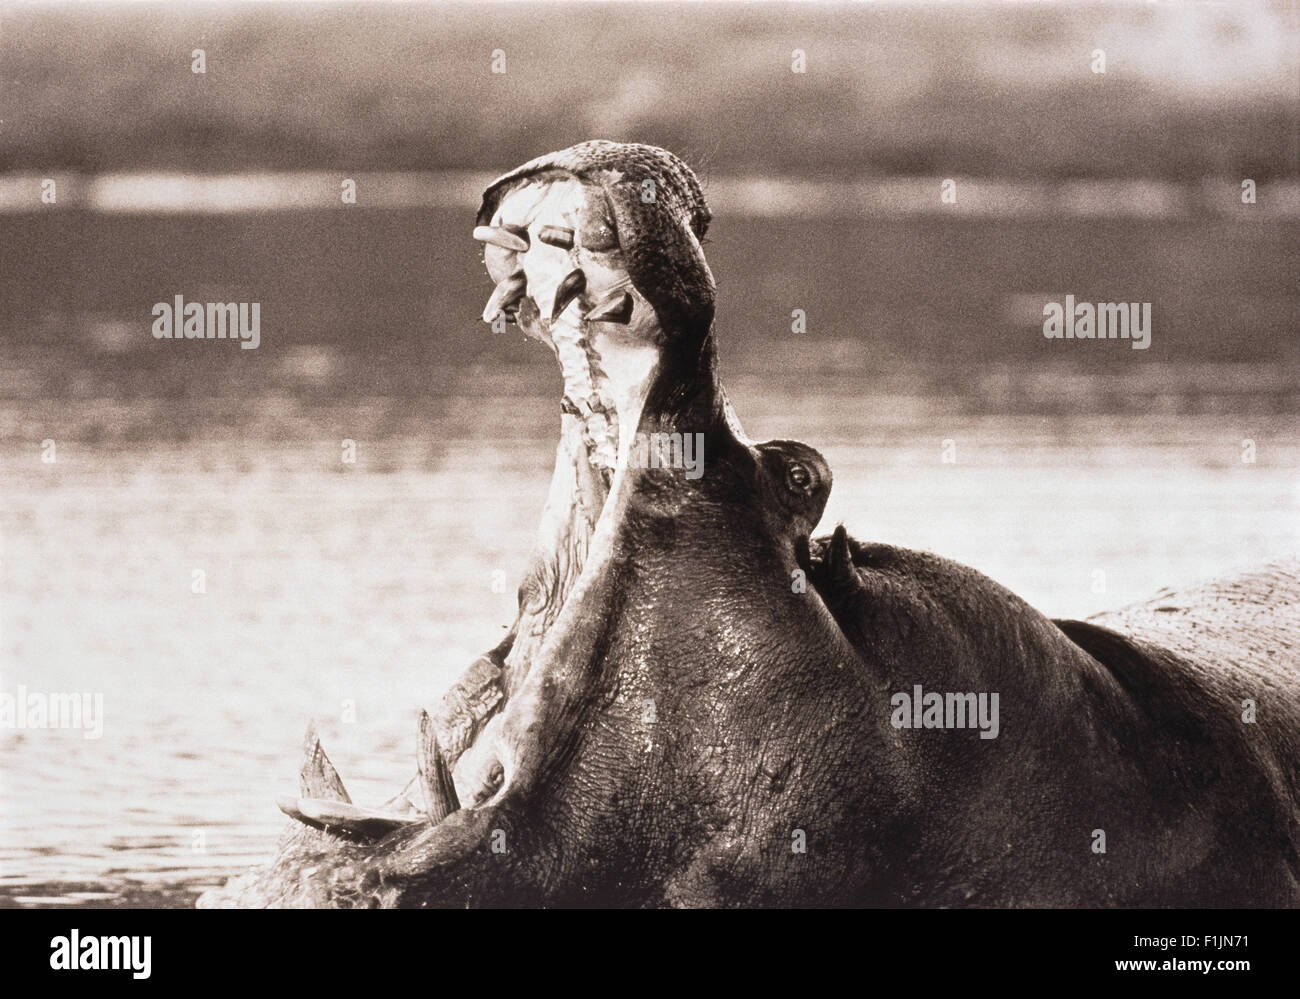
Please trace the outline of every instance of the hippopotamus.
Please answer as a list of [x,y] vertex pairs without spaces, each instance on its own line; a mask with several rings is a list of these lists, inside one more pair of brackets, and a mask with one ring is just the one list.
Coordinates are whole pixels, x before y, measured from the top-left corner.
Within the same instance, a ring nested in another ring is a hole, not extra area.
[[714,281],[701,247],[711,216],[694,173],[667,150],[597,140],[535,159],[488,187],[474,229],[494,284],[483,319],[517,328],[553,349],[564,377],[560,443],[536,550],[519,586],[518,616],[507,638],[476,661],[419,724],[416,773],[407,788],[381,807],[355,806],[310,728],[298,794],[279,803],[293,819],[273,861],[203,896],[201,906],[1067,906],[1293,906],[1300,902],[1300,566],[1287,562],[1086,621],[1051,620],[979,572],[938,556],[852,538],[843,526],[816,537],[833,474],[818,451],[794,440],[750,441],[718,380]]

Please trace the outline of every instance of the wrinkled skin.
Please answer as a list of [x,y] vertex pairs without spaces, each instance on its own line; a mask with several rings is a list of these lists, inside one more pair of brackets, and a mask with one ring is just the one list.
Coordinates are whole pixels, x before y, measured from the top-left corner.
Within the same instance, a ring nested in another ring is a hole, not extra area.
[[[317,822],[291,828],[274,863],[204,898],[207,905],[553,905],[716,906],[808,905],[1033,906],[1295,905],[1300,903],[1300,569],[1290,564],[1089,622],[1052,622],[977,572],[932,555],[852,541],[843,530],[810,541],[832,484],[825,460],[797,441],[748,442],[716,379],[711,278],[697,244],[709,217],[688,170],[647,147],[588,144],[525,165],[489,190],[479,224],[519,233],[528,251],[488,244],[484,259],[499,288],[516,273],[529,294],[512,300],[511,321],[558,350],[569,396],[601,394],[617,418],[566,409],[552,494],[511,637],[490,655],[505,695],[463,755],[443,753],[463,806],[440,821],[418,815],[393,829]],[[893,727],[891,696],[919,684],[927,691],[999,693],[1000,733]],[[704,475],[630,462],[626,444],[630,431],[704,435]],[[624,272],[634,293],[629,320],[564,323],[548,306],[571,265],[589,275],[578,308],[596,316]],[[341,783],[313,741],[300,788],[311,799],[346,799]],[[558,257],[537,247],[541,224],[574,229],[576,246]],[[576,345],[616,374],[604,379],[566,366],[564,351]],[[646,172],[664,182],[656,205],[640,209],[634,196]],[[1256,701],[1257,720],[1242,721],[1245,699]]]

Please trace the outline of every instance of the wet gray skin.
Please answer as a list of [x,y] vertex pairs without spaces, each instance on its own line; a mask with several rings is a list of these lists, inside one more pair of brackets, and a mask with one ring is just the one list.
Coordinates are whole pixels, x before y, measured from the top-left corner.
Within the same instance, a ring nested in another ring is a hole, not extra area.
[[[1053,622],[974,571],[932,555],[853,541],[843,529],[811,539],[831,489],[831,471],[817,451],[795,441],[749,442],[717,381],[712,279],[699,244],[710,219],[694,175],[671,154],[652,147],[588,142],[526,164],[488,188],[475,230],[493,286],[484,320],[517,326],[555,351],[565,382],[555,473],[511,636],[476,663],[419,726],[416,778],[382,808],[356,807],[310,731],[298,796],[280,804],[294,819],[274,861],[203,897],[201,905],[396,906],[463,905],[1293,905],[1300,902],[1300,676],[1300,571],[1288,564],[1092,622]],[[997,730],[897,727],[893,697],[922,690],[998,695]],[[702,441],[702,463],[686,468],[683,441]],[[1243,699],[1257,702],[1255,721],[1243,721]]]

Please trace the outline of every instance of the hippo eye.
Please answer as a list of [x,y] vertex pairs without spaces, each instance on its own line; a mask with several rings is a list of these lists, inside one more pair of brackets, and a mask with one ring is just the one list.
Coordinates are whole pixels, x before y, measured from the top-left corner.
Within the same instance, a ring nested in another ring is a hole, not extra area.
[[807,466],[800,462],[792,461],[787,467],[786,479],[788,487],[793,491],[801,493],[808,493],[814,481],[814,475]]

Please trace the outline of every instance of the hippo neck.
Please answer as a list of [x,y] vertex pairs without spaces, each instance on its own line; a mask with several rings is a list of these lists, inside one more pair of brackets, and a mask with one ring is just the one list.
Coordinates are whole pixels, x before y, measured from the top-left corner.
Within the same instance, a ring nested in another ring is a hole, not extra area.
[[[638,467],[627,470],[635,483],[635,506],[640,509],[655,508],[663,516],[682,516],[694,496],[732,492],[740,481],[752,489],[758,468],[753,443],[745,434],[718,377],[716,347],[711,327],[704,335],[691,338],[683,336],[662,349],[656,371],[650,380],[636,429],[644,449]],[[674,460],[680,455],[690,455],[696,464],[684,469]],[[672,459],[666,467],[654,467],[654,461],[668,454]]]
[[661,350],[658,369],[649,388],[640,417],[638,429],[642,432],[703,432],[713,425],[722,412],[725,396],[717,376],[717,358],[715,338],[711,326],[705,331],[684,330],[671,332]]

